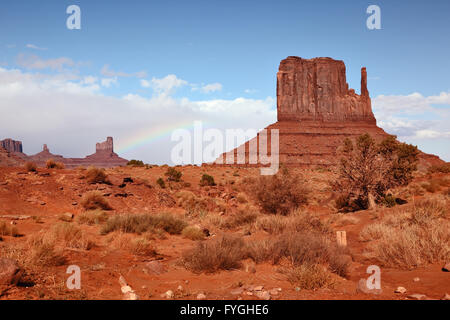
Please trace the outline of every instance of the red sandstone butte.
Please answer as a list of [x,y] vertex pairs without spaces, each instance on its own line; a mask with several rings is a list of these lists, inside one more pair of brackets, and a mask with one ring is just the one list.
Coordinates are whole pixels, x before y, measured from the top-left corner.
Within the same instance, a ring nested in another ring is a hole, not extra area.
[[[46,144],[43,145],[43,150],[35,155],[28,156],[22,152],[22,142],[9,139],[0,141],[0,148],[5,149],[2,154],[6,152],[10,161],[6,161],[7,157],[4,154],[0,160],[0,165],[5,166],[21,165],[21,161],[30,161],[34,162],[39,166],[45,166],[47,160],[52,159],[58,162],[62,162],[68,168],[72,168],[80,166],[93,166],[105,168],[120,166],[125,166],[129,161],[120,157],[114,152],[112,137],[107,137],[106,141],[96,144],[96,152],[83,158],[66,158],[60,155],[52,154]],[[17,161],[11,161],[12,158],[19,160]]]
[[[363,134],[368,133],[378,141],[389,136],[385,131],[377,126],[372,110],[371,101],[367,87],[367,72],[365,67],[361,68],[361,95],[356,94],[354,89],[349,89],[346,79],[346,68],[343,61],[326,58],[303,59],[291,56],[281,61],[277,75],[277,122],[267,127],[268,137],[268,150],[270,150],[270,129],[279,129],[279,163],[288,166],[308,167],[336,165],[338,160],[336,153],[337,149],[346,137],[353,139]],[[232,154],[237,155],[237,149],[245,147],[245,164],[249,164],[249,144],[255,143],[259,145],[260,133],[255,138],[241,146],[219,157],[225,163],[225,155]],[[436,156],[420,153],[420,163],[425,166],[444,162]]]

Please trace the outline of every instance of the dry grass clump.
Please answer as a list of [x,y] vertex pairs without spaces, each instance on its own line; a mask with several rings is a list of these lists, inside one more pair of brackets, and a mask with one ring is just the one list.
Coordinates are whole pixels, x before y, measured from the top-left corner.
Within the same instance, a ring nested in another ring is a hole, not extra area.
[[54,239],[41,232],[40,233],[32,235],[28,240],[25,246],[26,255],[22,263],[26,265],[37,266],[43,266],[47,267],[64,265],[66,263],[66,259],[63,255],[61,247],[56,249]]
[[182,230],[182,236],[188,239],[195,241],[204,240],[205,236],[205,235],[202,230],[198,227],[194,226],[188,226]]
[[103,196],[101,192],[97,191],[92,191],[83,195],[83,196],[80,202],[84,209],[89,210],[94,210],[98,209],[105,210],[111,210],[112,208],[108,202]]
[[86,250],[90,250],[95,244],[94,242],[90,240],[80,228],[70,223],[65,222],[61,222],[53,226],[48,236],[53,237],[55,242],[59,244],[62,244],[66,247]]
[[91,184],[110,184],[110,183],[104,169],[93,167],[95,166],[91,166],[86,170],[85,174],[85,177],[88,183]]
[[37,165],[33,162],[26,162],[24,166],[25,170],[28,172],[37,172]]
[[221,270],[227,270],[240,268],[242,260],[249,258],[258,263],[269,261],[274,264],[278,264],[282,261],[287,261],[289,265],[293,268],[305,265],[309,266],[316,265],[321,265],[328,266],[329,270],[341,276],[346,276],[348,271],[350,260],[344,256],[342,250],[336,246],[331,244],[324,236],[312,233],[288,233],[280,236],[276,239],[271,241],[267,240],[257,241],[246,243],[240,238],[236,236],[225,235],[215,240],[200,243],[193,249],[184,253],[182,257],[182,263],[188,269],[194,272],[205,272],[209,273]]
[[308,191],[301,177],[295,174],[291,173],[284,167],[280,172],[275,175],[269,176],[260,176],[258,179],[250,181],[249,192],[254,196],[261,207],[266,213],[287,215],[291,211],[307,203]]
[[322,233],[330,233],[331,229],[329,224],[326,222],[322,222],[320,218],[309,213],[297,210],[286,216],[280,216],[276,215],[268,216],[263,216],[258,219],[256,223],[257,229],[263,230],[271,234],[277,235],[286,232],[293,232],[312,231]]
[[380,222],[367,226],[360,232],[360,239],[366,241],[372,241],[369,245],[367,255],[378,260],[386,266],[393,267],[398,267],[402,269],[411,269],[450,258],[450,229],[449,212],[447,200],[432,199],[422,201],[401,210],[394,210],[394,212],[385,216]]
[[93,225],[97,225],[105,222],[108,220],[109,216],[105,211],[101,210],[90,210],[92,211],[88,211],[78,214],[76,218],[76,219],[79,224]]
[[111,233],[106,240],[109,245],[117,249],[125,250],[135,255],[140,256],[156,256],[157,252],[152,242],[146,237],[136,237],[133,235],[128,233],[124,233],[119,231]]
[[290,268],[281,268],[279,272],[287,276],[287,280],[294,284],[301,289],[306,290],[312,290],[316,289],[330,286],[333,284],[333,280],[331,274],[324,266],[320,265],[299,265],[301,266]]
[[225,235],[216,240],[207,242],[199,242],[195,248],[184,253],[182,257],[182,263],[187,269],[197,273],[202,272],[212,273],[221,270],[239,269],[241,266],[241,261],[246,258],[247,250],[245,243],[241,238],[233,235]]
[[64,169],[65,167],[65,165],[61,162],[56,162],[55,160],[51,159],[50,159],[46,161],[46,167],[49,169]]
[[222,221],[221,220],[220,227],[223,228],[228,229],[232,229],[240,227],[247,225],[252,224],[257,220],[258,216],[257,212],[244,210],[242,211],[236,212],[236,213],[230,216],[229,216]]
[[12,225],[8,225],[6,222],[2,221],[0,223],[0,236],[9,236],[16,237],[20,236],[20,235],[16,226]]
[[107,234],[114,231],[121,231],[125,233],[135,233],[139,234],[147,232],[150,232],[155,229],[161,229],[170,234],[180,234],[187,225],[185,221],[169,213],[162,213],[157,215],[147,214],[130,214],[113,216],[109,218],[101,230],[101,234]]
[[226,212],[227,208],[226,204],[220,199],[216,199],[208,197],[198,196],[190,191],[183,190],[176,193],[175,196],[178,206],[183,208],[186,210],[186,214],[190,216],[205,216],[209,212],[215,211],[218,212],[222,211]]

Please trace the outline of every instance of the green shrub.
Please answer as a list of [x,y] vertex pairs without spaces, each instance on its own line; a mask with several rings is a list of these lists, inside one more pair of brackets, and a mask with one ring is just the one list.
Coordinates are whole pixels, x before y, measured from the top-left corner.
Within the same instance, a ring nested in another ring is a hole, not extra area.
[[182,174],[181,172],[176,170],[175,168],[171,167],[169,167],[166,172],[165,174],[168,178],[166,179],[169,181],[179,182],[181,180]]
[[216,184],[213,177],[207,174],[203,174],[201,179],[200,182],[200,186],[215,186]]
[[143,167],[146,165],[142,162],[144,161],[138,160],[133,159],[131,160],[127,163],[127,166]]
[[164,180],[160,177],[161,178],[158,178],[156,182],[161,188],[165,188],[166,187],[165,184]]

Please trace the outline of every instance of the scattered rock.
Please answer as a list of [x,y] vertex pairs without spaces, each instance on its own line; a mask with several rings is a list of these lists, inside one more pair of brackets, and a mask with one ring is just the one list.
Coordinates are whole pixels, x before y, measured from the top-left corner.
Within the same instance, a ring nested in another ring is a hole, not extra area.
[[246,294],[246,295],[251,296],[253,296],[253,293],[251,291],[247,291]]
[[395,293],[399,293],[402,294],[406,293],[407,289],[406,291],[406,288],[402,287],[398,287],[395,291]]
[[202,293],[199,293],[197,296],[197,300],[202,300],[206,299],[206,295]]
[[166,268],[164,266],[161,262],[155,260],[146,263],[143,270],[146,273],[151,273],[157,275],[167,272]]
[[450,262],[446,263],[442,268],[442,271],[446,272],[450,272]]
[[420,280],[420,278],[418,277],[416,277],[412,280],[415,282],[419,282]]
[[128,286],[125,286],[121,287],[121,290],[123,294],[125,294],[129,292],[132,292],[133,291],[131,287],[127,285]]
[[450,300],[450,294],[446,293],[445,294],[441,299],[442,300]]
[[250,273],[256,273],[256,265],[254,261],[250,259],[246,259],[248,260],[243,261],[243,268],[245,272]]
[[262,291],[264,287],[265,286],[257,286],[252,289],[255,291]]
[[380,294],[382,293],[382,289],[369,289],[367,286],[367,280],[365,279],[360,279],[357,286],[357,292],[363,293],[366,294]]
[[164,294],[166,298],[171,299],[175,298],[174,297],[174,294],[172,290],[169,290]]
[[74,206],[78,205],[78,202],[74,201],[75,202],[72,202],[73,207]]
[[73,220],[74,216],[74,214],[72,213],[65,213],[61,215],[61,218],[65,220],[65,221],[69,220]]
[[180,284],[177,288],[178,291],[182,291],[183,289],[183,288]]
[[422,294],[412,294],[408,296],[409,299],[420,300],[426,300],[427,296],[426,298],[426,295]]
[[231,291],[232,296],[233,295],[241,295],[244,291],[244,289],[242,288],[238,288]]
[[31,218],[31,216],[23,215],[0,215],[0,218],[2,218],[14,220],[25,220]]
[[280,288],[276,289],[278,288],[273,288],[275,289],[271,289],[269,292],[269,294],[273,296],[274,295],[278,295],[279,293],[278,289]]
[[271,296],[268,291],[259,291],[261,292],[257,292],[256,295],[259,299],[266,300],[270,300],[271,298]]
[[0,285],[16,285],[20,280],[23,274],[23,271],[19,266],[16,261],[6,258],[0,258]]

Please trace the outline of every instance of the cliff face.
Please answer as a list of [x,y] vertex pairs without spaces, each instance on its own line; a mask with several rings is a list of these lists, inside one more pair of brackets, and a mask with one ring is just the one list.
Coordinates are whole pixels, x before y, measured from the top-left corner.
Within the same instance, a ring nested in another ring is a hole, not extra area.
[[361,95],[357,95],[353,89],[349,89],[346,80],[346,70],[344,62],[327,58],[304,59],[297,57],[289,57],[281,62],[277,76],[277,101],[278,121],[306,120],[319,121],[364,121],[370,123],[376,123],[371,107],[371,103],[367,87],[367,75],[365,67],[361,71]]
[[[346,138],[354,139],[363,134],[368,133],[379,141],[389,136],[384,130],[378,127],[371,106],[371,102],[367,85],[367,70],[363,67],[361,71],[361,95],[356,94],[353,89],[349,89],[346,80],[346,70],[344,62],[327,58],[304,59],[297,57],[289,57],[281,61],[277,77],[277,122],[266,127],[268,136],[273,128],[279,131],[279,162],[286,166],[312,167],[317,166],[332,166],[337,164],[338,160],[336,152]],[[241,146],[222,155],[218,163],[225,163],[227,156],[233,156],[237,165],[237,152],[245,147],[245,158],[244,165],[252,164],[248,159],[255,158],[255,154],[250,152],[250,145],[258,146],[262,135],[258,134],[255,138]],[[420,153],[420,163],[424,166],[443,162],[438,157]],[[267,149],[271,150],[270,137],[267,143]]]
[[0,147],[6,150],[7,152],[14,153],[18,152],[21,153],[23,152],[22,143],[21,141],[17,141],[10,139],[0,140]]

